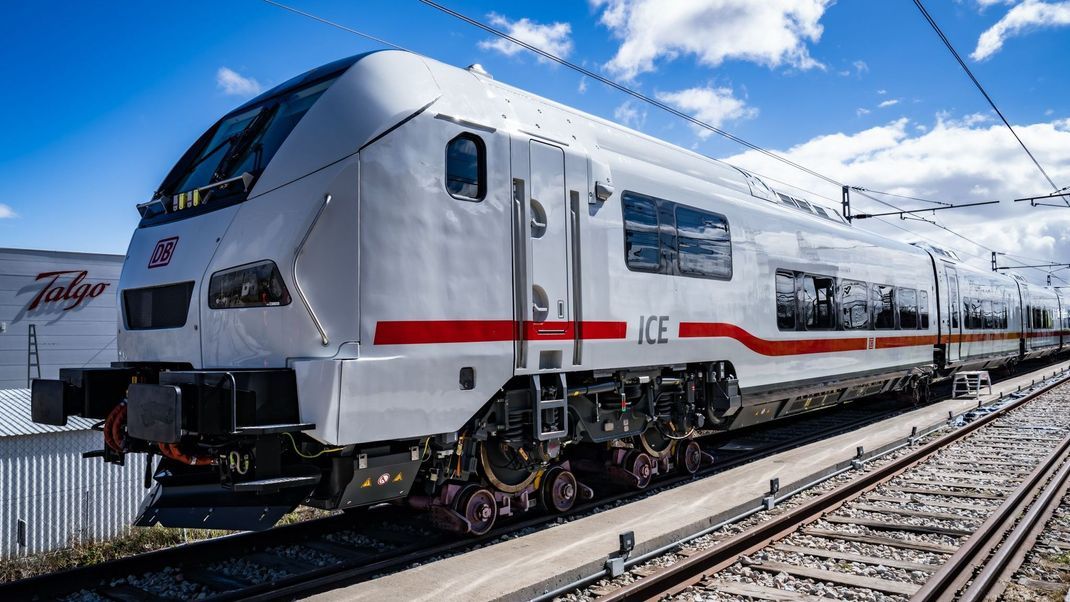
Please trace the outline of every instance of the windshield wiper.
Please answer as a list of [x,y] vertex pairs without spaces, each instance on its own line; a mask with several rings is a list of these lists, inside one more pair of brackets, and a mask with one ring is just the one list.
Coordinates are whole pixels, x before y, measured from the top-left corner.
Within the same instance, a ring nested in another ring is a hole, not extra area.
[[214,183],[224,178],[236,161],[245,155],[253,139],[253,134],[258,134],[262,131],[264,123],[272,117],[278,108],[277,104],[258,113],[248,125],[239,133],[239,137],[232,146],[231,152],[219,163],[209,182]]

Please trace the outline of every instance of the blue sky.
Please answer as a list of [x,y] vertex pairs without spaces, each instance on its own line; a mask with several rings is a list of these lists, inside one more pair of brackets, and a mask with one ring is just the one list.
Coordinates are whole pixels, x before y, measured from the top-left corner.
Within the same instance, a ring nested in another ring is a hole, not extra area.
[[[448,5],[561,53],[568,58],[841,180],[869,188],[962,201],[1045,193],[1051,190],[1002,128],[910,1],[741,0],[542,2],[495,3],[454,0]],[[0,246],[123,253],[137,217],[134,204],[148,199],[173,162],[215,119],[247,98],[308,68],[380,45],[256,0],[227,2],[14,3],[5,8],[6,39],[0,54],[0,124],[5,134],[0,151]],[[411,0],[336,2],[293,0],[292,5],[456,66],[479,62],[498,79],[675,142],[835,198],[837,192],[799,173],[768,163],[716,136],[702,136],[685,123],[557,66],[489,39],[489,35]],[[1070,80],[1065,77],[1070,49],[1070,3],[1035,0],[928,0],[930,11],[1060,186],[1070,184]],[[1027,256],[1070,258],[1066,219],[1059,212],[1030,213],[1021,206],[938,217],[987,245]],[[904,225],[919,235],[953,241],[942,230],[913,222]]]

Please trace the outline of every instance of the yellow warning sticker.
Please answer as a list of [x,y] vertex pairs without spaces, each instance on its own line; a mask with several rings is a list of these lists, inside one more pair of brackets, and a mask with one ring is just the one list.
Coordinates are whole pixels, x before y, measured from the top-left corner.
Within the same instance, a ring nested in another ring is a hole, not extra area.
[[362,483],[361,488],[366,488],[371,487],[372,484],[370,478],[368,478]]
[[403,476],[402,472],[399,471],[395,476],[392,481],[393,482],[399,482],[403,480]]

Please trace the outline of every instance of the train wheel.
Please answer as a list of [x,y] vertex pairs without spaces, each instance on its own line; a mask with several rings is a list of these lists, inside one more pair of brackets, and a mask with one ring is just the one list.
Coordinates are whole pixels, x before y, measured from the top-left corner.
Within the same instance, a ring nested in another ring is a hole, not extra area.
[[682,471],[688,474],[692,474],[696,473],[701,465],[702,459],[702,455],[701,448],[697,442],[692,440],[677,446],[676,455],[676,464]]
[[669,455],[672,451],[674,440],[664,435],[656,425],[652,424],[638,436],[640,444],[645,452],[655,458],[660,459]]
[[651,456],[637,450],[632,450],[623,458],[622,467],[634,477],[636,489],[643,489],[647,487],[651,481],[654,473],[655,462]]
[[558,513],[568,512],[574,506],[578,496],[579,488],[575,476],[569,471],[558,466],[550,469],[543,475],[540,484],[540,499],[547,510]]
[[491,530],[497,517],[497,505],[493,494],[486,489],[471,485],[464,490],[457,496],[454,509],[469,522],[471,528],[470,533],[477,536],[485,534]]
[[537,472],[535,467],[530,467],[526,461],[519,455],[519,451],[515,450],[500,440],[491,439],[480,445],[480,457],[485,476],[495,488],[506,493],[518,493],[530,485],[535,479]]

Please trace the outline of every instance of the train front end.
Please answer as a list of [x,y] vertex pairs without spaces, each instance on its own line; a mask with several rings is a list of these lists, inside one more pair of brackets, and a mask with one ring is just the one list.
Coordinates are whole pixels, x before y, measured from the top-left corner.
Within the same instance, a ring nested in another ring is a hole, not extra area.
[[426,68],[409,54],[385,52],[344,59],[300,75],[232,111],[205,132],[179,160],[150,201],[137,206],[142,217],[130,243],[119,286],[118,361],[108,368],[62,368],[58,379],[36,379],[32,385],[32,418],[37,422],[62,426],[73,415],[99,420],[104,449],[86,453],[120,465],[133,454],[148,454],[146,485],[152,484],[135,523],[139,525],[257,530],[270,527],[299,504],[321,497],[319,506],[331,507],[331,495],[353,479],[352,466],[339,477],[329,453],[344,449],[324,423],[329,403],[301,387],[293,369],[294,360],[340,360],[358,355],[359,329],[357,240],[359,149],[438,96],[428,77],[400,81],[397,74]]

